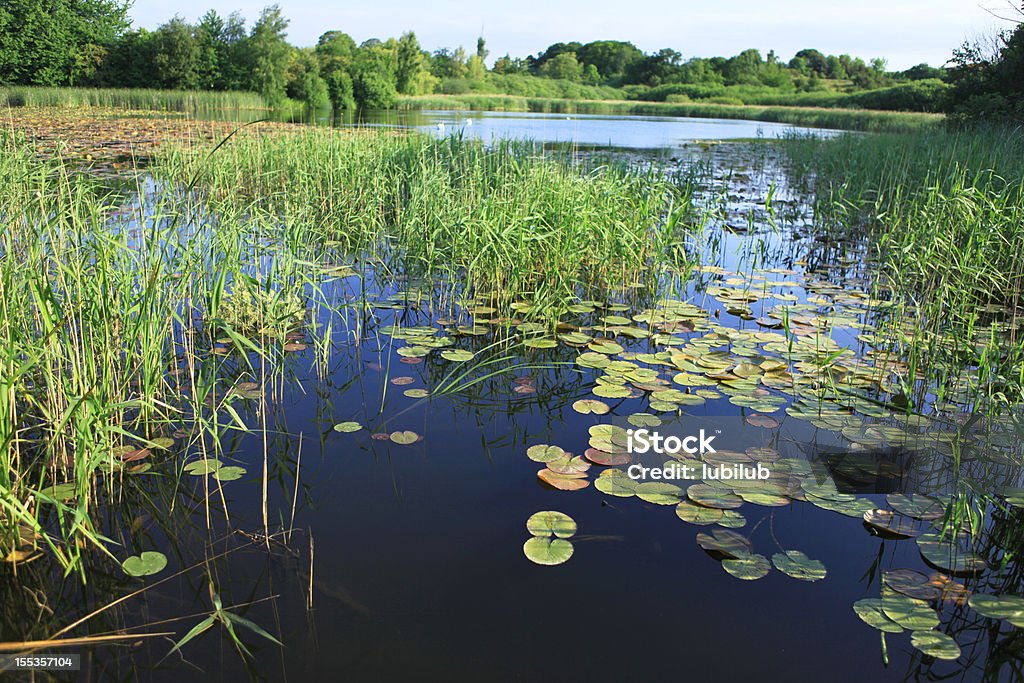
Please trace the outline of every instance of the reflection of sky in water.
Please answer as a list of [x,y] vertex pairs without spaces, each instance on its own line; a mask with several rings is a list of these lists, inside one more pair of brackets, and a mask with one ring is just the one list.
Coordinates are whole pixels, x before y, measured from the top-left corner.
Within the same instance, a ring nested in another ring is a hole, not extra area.
[[419,111],[392,113],[391,123],[412,126],[439,136],[459,134],[488,141],[501,138],[533,140],[537,142],[557,142],[639,149],[671,149],[682,143],[698,140],[728,140],[777,137],[790,132],[829,134],[834,132],[768,122],[738,120],[649,116],[632,116],[491,112]]

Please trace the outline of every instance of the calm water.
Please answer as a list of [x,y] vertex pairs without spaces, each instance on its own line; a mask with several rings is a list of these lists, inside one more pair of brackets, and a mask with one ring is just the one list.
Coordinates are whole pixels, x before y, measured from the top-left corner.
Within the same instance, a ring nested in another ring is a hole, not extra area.
[[[774,571],[759,581],[737,581],[694,542],[701,528],[681,522],[671,507],[604,495],[592,486],[577,492],[557,491],[537,481],[538,464],[525,457],[527,446],[547,442],[581,454],[588,446],[588,428],[601,420],[572,411],[572,402],[591,395],[596,371],[571,365],[578,352],[566,346],[524,354],[523,361],[570,363],[549,370],[520,369],[447,397],[408,398],[403,389],[436,387],[453,368],[434,352],[419,364],[405,364],[383,329],[433,324],[426,308],[386,296],[416,287],[381,288],[368,276],[336,280],[326,293],[339,305],[329,367],[318,373],[311,362],[313,349],[288,356],[287,378],[262,417],[252,401],[239,408],[247,425],[267,424],[268,435],[231,433],[227,438],[230,463],[244,465],[249,474],[223,486],[231,522],[214,509],[208,531],[204,488],[188,477],[183,490],[170,493],[155,482],[149,494],[130,501],[137,532],[118,541],[161,548],[171,560],[166,575],[211,557],[209,564],[153,588],[110,618],[110,628],[195,615],[173,623],[178,638],[208,610],[210,576],[225,605],[257,604],[236,610],[284,641],[283,649],[242,631],[255,659],[247,666],[217,626],[165,660],[172,641],[163,639],[129,650],[97,650],[86,663],[93,678],[263,680],[624,681],[685,677],[705,681],[809,681],[1012,680],[1019,664],[1017,632],[998,631],[956,605],[943,610],[943,623],[965,649],[960,662],[929,662],[910,646],[908,634],[888,636],[888,666],[883,663],[878,632],[861,622],[851,609],[854,600],[878,596],[880,571],[904,566],[926,571],[913,541],[886,541],[868,534],[861,521],[802,502],[775,508],[743,505],[747,534],[760,554],[798,548],[827,566],[827,579],[807,584]],[[712,159],[711,178],[727,191],[722,220],[710,229],[705,264],[721,265],[725,274],[704,274],[687,283],[686,295],[709,310],[719,309],[721,324],[757,330],[757,326],[727,313],[704,290],[737,273],[770,268],[794,269],[793,284],[777,291],[805,303],[826,280],[857,290],[866,284],[857,264],[862,255],[806,237],[807,209],[794,202],[786,227],[770,229],[761,208],[770,184],[792,199],[779,168],[768,160],[679,146],[686,140],[771,137],[791,127],[751,122],[627,117],[479,114],[417,112],[399,122],[431,131],[439,121],[476,137],[506,136],[665,151],[678,156],[681,168]],[[539,510],[560,510],[576,519],[579,530],[572,559],[558,567],[537,566],[523,556],[527,517]],[[267,454],[269,528],[294,528],[285,548],[247,545],[245,535],[262,531],[260,473]],[[111,599],[125,589],[122,576],[99,577],[68,599],[71,606]],[[723,401],[710,402],[692,412],[742,423],[741,410]],[[374,439],[370,434],[412,429],[424,439],[409,446]],[[248,376],[230,357],[219,366],[226,386]],[[351,419],[368,427],[354,434],[336,433],[331,426]],[[491,338],[458,337],[456,348],[479,349]],[[374,306],[367,313],[340,307],[366,296]],[[856,331],[837,335],[839,343],[859,349]],[[615,408],[622,415],[644,409],[635,399]],[[749,234],[734,234],[721,226],[750,226]],[[536,393],[515,391],[527,376]],[[747,166],[741,174],[726,173],[738,164]],[[643,340],[627,348],[649,351]],[[164,512],[172,499],[177,513]]]
[[456,134],[485,140],[500,139],[528,139],[540,142],[646,150],[673,150],[684,144],[695,141],[773,138],[796,132],[830,135],[835,132],[759,121],[649,116],[629,116],[503,112],[427,111],[380,112],[370,115],[372,125],[392,125],[414,128],[440,136]]

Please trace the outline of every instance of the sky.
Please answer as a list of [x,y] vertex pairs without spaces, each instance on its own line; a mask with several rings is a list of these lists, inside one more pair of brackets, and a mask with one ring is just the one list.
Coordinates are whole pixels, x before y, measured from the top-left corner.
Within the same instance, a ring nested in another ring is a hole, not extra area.
[[[751,47],[788,59],[801,48],[816,48],[827,54],[849,54],[866,60],[882,56],[893,71],[924,62],[939,67],[964,40],[990,35],[1012,25],[995,17],[989,11],[1009,15],[1007,0],[885,0],[717,0],[519,0],[515,3],[460,0],[385,0],[377,2],[347,2],[335,0],[277,0],[289,22],[288,39],[292,44],[310,47],[325,30],[338,29],[350,34],[358,43],[370,38],[394,37],[413,29],[425,50],[462,46],[474,51],[477,35],[483,35],[490,51],[489,63],[507,53],[516,58],[540,52],[552,43],[606,39],[631,41],[647,53],[668,46],[689,57],[731,56]],[[130,12],[136,27],[154,28],[178,14],[192,22],[212,7],[224,16],[237,9],[251,24],[270,0],[198,0],[168,4],[160,0],[135,0]]]

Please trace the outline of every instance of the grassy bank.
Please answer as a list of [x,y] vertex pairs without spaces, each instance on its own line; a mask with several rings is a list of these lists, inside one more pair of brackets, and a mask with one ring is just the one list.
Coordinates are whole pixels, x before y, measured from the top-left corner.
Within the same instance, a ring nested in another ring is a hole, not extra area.
[[401,97],[396,104],[401,109],[450,109],[610,115],[645,115],[757,120],[813,127],[875,132],[888,131],[907,131],[934,126],[943,121],[943,115],[935,114],[813,107],[757,106],[718,104],[647,102],[606,100],[593,101],[490,95],[435,96]]
[[1024,285],[1024,266],[1019,257],[1024,247],[1024,134],[1007,128],[984,128],[965,131],[929,130],[915,133],[841,137],[833,140],[791,139],[784,144],[798,175],[815,192],[818,223],[839,238],[867,235],[879,267],[878,294],[893,303],[888,323],[877,332],[876,341],[908,359],[907,395],[925,385],[935,387],[940,402],[967,389],[964,371],[974,370],[984,395],[983,408],[996,410],[1024,399],[1024,339],[1020,315]]
[[259,94],[244,92],[217,92],[144,89],[29,87],[0,87],[0,106],[7,107],[34,106],[83,107],[99,107],[126,110],[141,110],[192,113],[215,112],[227,110],[255,110],[266,109],[266,103]]

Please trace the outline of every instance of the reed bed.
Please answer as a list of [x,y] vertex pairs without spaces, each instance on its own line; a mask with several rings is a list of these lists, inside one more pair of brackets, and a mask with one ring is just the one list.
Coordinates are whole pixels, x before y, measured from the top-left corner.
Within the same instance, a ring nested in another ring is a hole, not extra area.
[[283,362],[296,329],[304,325],[319,355],[329,353],[331,330],[316,330],[317,306],[339,306],[319,294],[322,281],[352,267],[372,271],[378,285],[412,279],[435,282],[442,302],[470,294],[518,304],[521,315],[552,319],[581,293],[656,276],[690,206],[688,188],[655,175],[606,167],[587,168],[543,154],[533,146],[510,144],[487,148],[475,142],[306,129],[263,136],[236,136],[211,154],[180,146],[114,187],[59,161],[40,160],[18,136],[0,132],[0,467],[0,551],[4,556],[44,549],[70,570],[83,571],[83,555],[109,552],[109,542],[96,522],[98,512],[131,484],[143,451],[160,453],[177,441],[194,454],[216,458],[228,432],[267,425],[248,425],[233,408],[219,372],[218,348],[231,345],[238,374],[282,385]]
[[981,128],[970,130],[933,130],[905,135],[845,136],[830,140],[792,138],[784,143],[797,175],[814,192],[817,221],[836,237],[867,237],[877,264],[876,292],[892,303],[879,339],[887,339],[908,361],[907,390],[933,391],[940,406],[947,396],[969,391],[976,393],[978,410],[997,413],[1024,400],[1024,337],[1021,330],[1024,234],[1024,136],[1018,129]]
[[100,107],[124,110],[142,110],[196,114],[243,110],[259,110],[268,109],[265,101],[258,93],[236,92],[181,91],[151,89],[44,87],[11,86],[0,88],[0,106],[11,107],[29,106],[88,107]]

